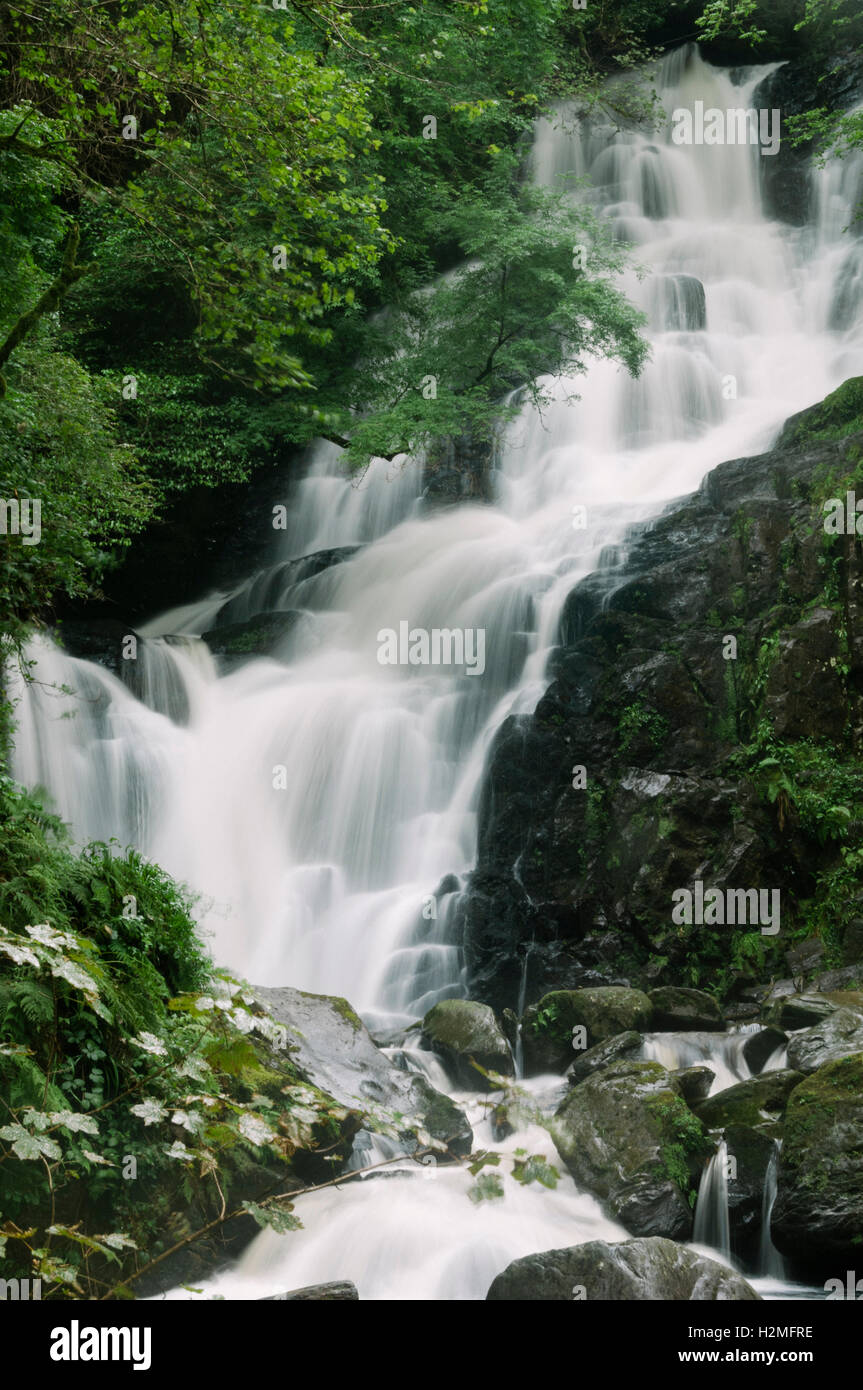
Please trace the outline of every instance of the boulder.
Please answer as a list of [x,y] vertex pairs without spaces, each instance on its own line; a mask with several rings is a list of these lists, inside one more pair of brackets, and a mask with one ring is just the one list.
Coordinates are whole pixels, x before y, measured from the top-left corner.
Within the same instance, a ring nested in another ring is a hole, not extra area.
[[514,1067],[510,1047],[492,1009],[487,1005],[468,1000],[450,999],[436,1004],[423,1018],[422,1033],[424,1044],[440,1055],[456,1080],[470,1090],[490,1090],[492,1086],[473,1065],[473,1060],[487,1070],[506,1075],[513,1075]]
[[577,1055],[565,1073],[570,1085],[576,1085],[594,1073],[613,1063],[638,1051],[643,1043],[643,1036],[633,1029],[614,1036]]
[[622,1060],[608,1066],[576,1085],[560,1106],[549,1127],[559,1153],[579,1187],[598,1196],[611,1216],[637,1235],[664,1235],[685,1241],[691,1233],[694,1165],[709,1150],[703,1131],[681,1097],[672,1075],[658,1063]]
[[680,1094],[690,1106],[707,1098],[715,1077],[715,1072],[705,1065],[696,1065],[676,1070],[671,1073],[677,1085]]
[[826,1272],[836,1274],[845,1270],[844,1261],[852,1259],[863,1230],[863,1052],[828,1063],[796,1087],[789,1100],[782,1151],[779,1164],[777,1196],[772,1215],[771,1234],[780,1251],[811,1262],[834,1260],[840,1262]]
[[825,1018],[836,1009],[837,1005],[821,994],[795,994],[776,1000],[770,1005],[766,1017],[766,1022],[785,1031],[811,1027]]
[[730,1125],[746,1125],[772,1135],[778,1134],[778,1124],[786,1107],[789,1095],[803,1079],[801,1072],[786,1070],[768,1072],[741,1082],[710,1097],[694,1107],[698,1118],[710,1129],[724,1128]]
[[463,1156],[471,1152],[473,1135],[465,1115],[451,1099],[434,1089],[423,1075],[399,1071],[375,1045],[367,1029],[346,999],[313,994],[287,987],[256,989],[255,993],[268,1008],[276,1022],[285,1025],[292,1063],[305,1079],[350,1109],[369,1110],[389,1123],[395,1115],[403,1117],[397,1123],[408,1152],[417,1146],[416,1129],[421,1128],[456,1155]]
[[787,1035],[780,1029],[772,1026],[768,1026],[749,1036],[743,1046],[743,1056],[752,1073],[756,1074],[762,1071],[766,1063],[779,1047],[787,1044],[788,1040]]
[[641,991],[625,987],[610,986],[550,992],[526,1011],[522,1021],[522,1040],[527,1074],[564,1070],[573,1055],[573,1029],[578,1026],[586,1029],[586,1041],[591,1046],[627,1031],[645,1031],[652,1023],[652,1007],[648,996]]
[[863,1014],[852,1008],[841,1007],[813,1027],[794,1035],[788,1044],[788,1061],[790,1066],[807,1075],[817,1071],[827,1063],[854,1053],[863,1052]]
[[485,1301],[587,1301],[756,1301],[760,1297],[745,1280],[725,1266],[697,1252],[658,1236],[612,1244],[600,1241],[528,1255],[511,1263],[492,1283]]
[[705,992],[695,989],[672,986],[663,986],[649,991],[648,996],[654,1008],[653,1029],[662,1031],[720,1030],[723,1026],[722,1015],[717,1001]]

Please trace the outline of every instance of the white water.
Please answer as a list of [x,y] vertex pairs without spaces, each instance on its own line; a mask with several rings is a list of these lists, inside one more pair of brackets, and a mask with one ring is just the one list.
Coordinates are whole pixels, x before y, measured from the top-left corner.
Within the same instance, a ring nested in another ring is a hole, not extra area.
[[718,1145],[716,1151],[705,1167],[699,1186],[693,1232],[693,1241],[697,1244],[710,1247],[729,1260],[731,1253],[730,1224],[728,1198],[728,1153],[726,1141],[722,1139]]
[[[654,515],[665,500],[692,491],[715,463],[768,447],[785,418],[863,370],[860,245],[844,234],[859,181],[861,160],[816,175],[817,223],[796,231],[768,221],[760,204],[758,148],[675,147],[667,136],[538,123],[533,172],[549,181],[570,170],[591,177],[596,205],[652,273],[643,283],[627,275],[626,290],[650,311],[653,360],[637,384],[611,363],[596,363],[583,380],[556,385],[557,401],[542,422],[527,409],[503,440],[494,503],[430,513],[421,508],[419,468],[380,465],[359,488],[344,481],[335,448],[319,446],[289,508],[292,524],[277,561],[333,546],[364,544],[355,557],[309,580],[281,571],[237,597],[249,612],[266,589],[266,608],[303,609],[310,617],[290,641],[290,664],[261,659],[220,678],[199,642],[169,647],[157,639],[174,632],[194,637],[211,626],[226,594],[157,618],[147,629],[145,703],[100,668],[38,643],[38,683],[22,693],[16,769],[23,782],[44,784],[79,839],[114,836],[140,848],[204,895],[200,918],[218,959],[253,980],[346,995],[368,1020],[388,1027],[421,1015],[437,998],[465,992],[461,961],[449,931],[455,892],[440,895],[436,918],[426,921],[422,908],[445,875],[463,876],[474,863],[477,795],[489,740],[508,712],[530,712],[541,692],[562,603],[578,579],[625,542],[627,527]],[[270,1268],[271,1287],[355,1274],[363,1296],[480,1297],[489,1273],[517,1252],[589,1239],[599,1219],[585,1196],[520,1192],[499,1208],[478,1210],[463,1198],[463,1174],[440,1171],[415,1199],[415,1181],[401,1176],[306,1200],[302,1236],[260,1238],[242,1268]],[[377,664],[377,632],[406,618],[414,627],[485,627],[488,665],[483,677]],[[664,63],[658,86],[665,105],[747,106],[764,69],[750,70],[737,88],[727,75],[679,52]],[[706,328],[686,327],[698,291],[680,276],[696,277],[704,288]],[[570,526],[573,506],[587,504],[591,525],[581,533]],[[288,788],[274,789],[274,768],[287,768]],[[726,399],[728,376],[737,378],[737,399]],[[563,400],[575,388],[583,399],[573,407]]]

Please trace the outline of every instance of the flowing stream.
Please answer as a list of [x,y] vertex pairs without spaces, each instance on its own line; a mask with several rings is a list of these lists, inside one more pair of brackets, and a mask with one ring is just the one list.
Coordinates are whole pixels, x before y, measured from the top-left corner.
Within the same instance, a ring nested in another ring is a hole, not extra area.
[[[846,227],[862,182],[859,157],[814,173],[816,215],[811,225],[794,229],[765,216],[760,185],[767,160],[756,147],[674,146],[669,129],[648,135],[580,122],[564,107],[555,121],[539,121],[532,156],[533,177],[549,184],[571,172],[591,180],[586,193],[649,274],[624,276],[625,290],[649,313],[653,359],[637,383],[611,362],[594,363],[579,382],[554,382],[555,401],[542,419],[527,407],[502,441],[494,474],[495,504],[429,509],[417,463],[374,466],[360,484],[346,481],[334,446],[317,445],[288,505],[290,529],[249,560],[258,567],[244,585],[152,620],[128,683],[41,640],[33,646],[38,682],[21,691],[15,770],[23,782],[45,786],[78,840],[113,837],[135,845],[201,894],[200,921],[217,959],[252,980],[347,996],[373,1029],[391,1031],[418,1018],[438,999],[466,993],[462,962],[450,925],[458,891],[475,860],[477,796],[490,739],[508,713],[530,713],[540,696],[563,602],[580,577],[603,567],[613,584],[631,527],[647,524],[670,499],[692,492],[715,463],[765,450],[786,418],[863,370],[863,254]],[[626,1237],[566,1176],[555,1191],[516,1188],[501,1202],[473,1204],[464,1170],[414,1171],[372,1178],[303,1199],[303,1231],[282,1238],[265,1231],[217,1288],[232,1297],[251,1297],[324,1279],[353,1278],[363,1298],[482,1299],[493,1276],[519,1254],[596,1238]],[[440,667],[378,664],[378,633],[405,620],[416,628],[485,629],[486,670],[473,676]],[[663,106],[747,107],[767,68],[718,71],[687,47],[666,57],[656,79]],[[222,672],[200,639],[227,603],[231,622],[274,608],[298,613],[281,655]],[[357,547],[321,573],[292,560],[334,547]],[[553,1154],[547,1133],[537,1126],[500,1144]],[[477,1096],[468,1096],[478,1146],[492,1144]],[[546,1110],[561,1093],[546,1077],[536,1099]],[[710,1055],[735,1080],[727,1043]],[[587,529],[572,527],[575,506],[588,509]]]

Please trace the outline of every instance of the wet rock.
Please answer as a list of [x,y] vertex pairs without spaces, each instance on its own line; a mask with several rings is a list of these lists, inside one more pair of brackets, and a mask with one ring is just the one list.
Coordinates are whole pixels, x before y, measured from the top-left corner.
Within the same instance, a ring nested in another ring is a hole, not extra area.
[[308,1286],[292,1291],[269,1296],[259,1301],[359,1301],[359,1296],[356,1286],[348,1281],[335,1281]]
[[778,1000],[769,1006],[765,1022],[786,1031],[810,1027],[827,1017],[836,1009],[837,1005],[821,994],[796,994]]
[[743,1046],[743,1056],[750,1070],[754,1075],[760,1073],[769,1059],[776,1052],[778,1048],[787,1044],[788,1040],[786,1033],[780,1029],[772,1026],[768,1026],[749,1036]]
[[450,1098],[435,1090],[424,1076],[399,1070],[376,1047],[364,1024],[346,1000],[292,989],[259,987],[254,991],[270,1011],[276,1022],[285,1025],[292,1063],[305,1079],[350,1109],[403,1115],[400,1129],[408,1152],[417,1146],[416,1129],[421,1128],[457,1155],[470,1153],[473,1133],[464,1114]]
[[425,1016],[422,1027],[424,1043],[441,1056],[453,1076],[467,1088],[475,1090],[492,1090],[491,1084],[472,1065],[473,1060],[486,1070],[512,1076],[514,1069],[512,1053],[492,1009],[487,1005],[468,1000],[453,999],[439,1002]]
[[705,1065],[696,1065],[690,1067],[676,1070],[671,1073],[683,1098],[689,1105],[693,1105],[702,1100],[706,1099],[715,1078],[715,1072]]
[[804,1080],[800,1072],[790,1070],[768,1072],[746,1080],[715,1094],[695,1107],[695,1113],[709,1129],[720,1129],[732,1124],[745,1125],[773,1135],[778,1131],[778,1123],[785,1110],[789,1095]]
[[717,1001],[711,996],[700,990],[674,986],[663,986],[649,991],[648,996],[654,1008],[653,1028],[657,1030],[678,1031],[721,1029],[722,1025],[722,1015]]
[[657,1063],[621,1060],[605,1068],[574,1087],[556,1113],[549,1127],[560,1155],[578,1185],[600,1198],[609,1214],[637,1235],[666,1235],[681,1241],[689,1238],[693,1226],[688,1184],[684,1193],[677,1181],[687,1181],[688,1169],[676,1162],[686,1143],[694,1163],[709,1150],[670,1073]]
[[123,668],[129,664],[122,659],[123,645],[131,635],[140,643],[144,641],[132,628],[116,619],[89,619],[65,619],[57,628],[54,634],[58,642],[70,656],[97,663],[119,678],[123,679]]
[[795,945],[786,952],[786,960],[788,969],[794,977],[806,976],[815,971],[823,959],[825,950],[823,942],[818,938],[810,938]]
[[513,1262],[492,1282],[486,1301],[565,1301],[577,1305],[583,1301],[588,1309],[598,1300],[629,1301],[756,1301],[760,1297],[744,1279],[716,1261],[667,1239],[652,1237],[611,1244],[601,1241],[529,1255]]
[[817,1071],[827,1063],[855,1053],[863,1052],[863,1013],[854,1009],[841,1007],[813,1027],[794,1035],[788,1044],[788,1062],[790,1066],[807,1075]]
[[760,1130],[745,1125],[731,1124],[726,1127],[725,1132],[730,1170],[727,1184],[730,1234],[734,1253],[744,1258],[751,1258],[757,1255],[760,1242],[765,1182],[768,1166],[775,1148],[775,1141]]
[[624,1032],[646,1030],[651,1024],[653,1011],[649,998],[640,991],[622,987],[600,987],[568,991],[553,991],[527,1010],[521,1023],[526,1075],[539,1074],[545,1071],[562,1071],[573,1058],[573,1028],[586,1029],[586,1041],[591,1046]]
[[360,546],[347,546],[323,550],[282,562],[260,571],[218,610],[214,625],[216,629],[246,622],[256,615],[302,607],[302,601],[296,603],[295,592],[298,587],[351,559],[359,550]]
[[831,1259],[848,1260],[863,1231],[863,1092],[863,1054],[859,1053],[827,1064],[806,1079],[792,1092],[785,1121],[785,1133],[779,1167],[777,1196],[771,1223],[772,1238],[780,1251],[814,1263]]
[[566,1071],[565,1075],[571,1085],[577,1085],[595,1072],[639,1050],[643,1043],[643,1036],[636,1031],[630,1030],[614,1036],[577,1055]]
[[229,660],[232,665],[254,656],[278,656],[285,652],[289,639],[300,630],[310,626],[309,615],[297,610],[258,613],[253,618],[217,627],[202,634],[202,639],[213,654]]

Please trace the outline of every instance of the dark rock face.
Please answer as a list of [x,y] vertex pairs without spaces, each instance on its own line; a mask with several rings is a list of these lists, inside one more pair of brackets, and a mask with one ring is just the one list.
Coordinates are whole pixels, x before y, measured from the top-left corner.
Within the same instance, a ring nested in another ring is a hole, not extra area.
[[514,1261],[492,1282],[486,1301],[561,1301],[590,1303],[599,1300],[632,1301],[755,1301],[760,1297],[744,1279],[713,1260],[664,1238],[652,1237],[613,1244],[597,1241],[569,1248],[542,1252]]
[[611,1216],[637,1235],[664,1235],[681,1241],[691,1237],[692,1209],[669,1163],[670,1146],[677,1137],[679,1124],[689,1113],[672,1075],[658,1063],[623,1060],[614,1063],[575,1086],[559,1108],[549,1128],[559,1153],[580,1188],[590,1191],[600,1199]]
[[858,103],[863,95],[863,61],[859,53],[849,52],[838,56],[825,68],[822,58],[804,54],[767,76],[754,91],[751,104],[756,108],[779,109],[781,138],[778,154],[760,159],[759,164],[767,210],[775,217],[796,226],[802,226],[812,215],[812,187],[807,163],[812,151],[811,143],[792,147],[787,131],[787,120],[809,109],[824,107],[834,110],[846,110]]
[[215,629],[226,628],[234,624],[248,622],[249,618],[287,610],[301,606],[296,590],[333,568],[351,559],[361,547],[345,546],[314,552],[308,555],[275,564],[258,572],[235,594],[225,602],[216,615]]
[[847,1259],[853,1243],[863,1234],[863,1165],[859,1159],[863,1148],[863,1053],[828,1063],[801,1083],[791,1095],[786,1116],[784,1141],[779,1167],[777,1196],[770,1229],[778,1249],[835,1276],[846,1268],[832,1269],[824,1262]]
[[[767,632],[776,632],[776,657],[788,681],[773,678],[759,687],[762,714],[785,730],[816,739],[836,736],[837,717],[863,726],[863,715],[836,684],[843,658],[833,610],[805,608],[823,589],[820,530],[809,499],[818,470],[852,471],[863,436],[806,440],[798,430],[793,445],[758,457],[724,463],[709,474],[698,493],[671,508],[649,529],[635,528],[626,569],[594,574],[577,585],[564,605],[548,689],[532,715],[511,716],[500,729],[490,753],[480,804],[477,866],[460,905],[471,995],[500,1009],[514,1005],[524,979],[528,1005],[550,991],[623,981],[651,986],[689,983],[690,952],[672,920],[672,893],[699,880],[720,890],[755,886],[781,892],[782,918],[778,934],[761,937],[769,973],[782,975],[788,921],[831,854],[778,810],[754,781],[728,762],[748,736],[743,701],[757,679],[757,657]],[[857,596],[863,569],[852,537],[840,537],[839,608],[850,614],[852,649],[863,637],[863,614]],[[716,927],[715,969],[726,968],[735,926]],[[739,1018],[757,1015],[755,998],[739,1002]],[[737,639],[737,660],[722,657],[727,636]],[[573,788],[573,767],[586,768],[586,788]]]

